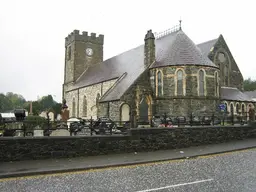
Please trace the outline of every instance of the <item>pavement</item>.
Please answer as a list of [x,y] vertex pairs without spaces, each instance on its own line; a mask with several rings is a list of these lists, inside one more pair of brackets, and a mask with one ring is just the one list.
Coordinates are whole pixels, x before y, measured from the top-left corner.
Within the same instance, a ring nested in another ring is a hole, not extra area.
[[[101,168],[97,169],[62,173],[9,178],[0,179],[0,191],[7,192],[66,192],[156,192],[227,192],[256,192],[256,147],[251,149],[241,150],[212,155],[200,156],[196,158],[191,158],[132,165],[119,167]],[[185,150],[183,154],[187,152]]]
[[254,137],[253,139],[249,139],[229,142],[225,143],[207,145],[192,147],[180,149],[166,150],[150,152],[146,152],[122,154],[106,155],[86,157],[56,159],[36,160],[25,161],[5,162],[0,162],[0,178],[20,177],[24,176],[35,175],[48,174],[68,172],[87,170],[99,169],[109,167],[117,167],[131,165],[135,165],[154,162],[154,163],[163,161],[179,159],[184,159],[193,158],[206,155],[222,153],[233,151],[242,150],[252,148],[256,148],[256,140]]

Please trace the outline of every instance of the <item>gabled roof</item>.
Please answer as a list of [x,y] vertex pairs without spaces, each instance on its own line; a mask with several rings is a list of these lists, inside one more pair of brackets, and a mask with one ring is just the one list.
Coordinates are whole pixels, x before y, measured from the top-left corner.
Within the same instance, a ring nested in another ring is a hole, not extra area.
[[226,87],[221,87],[221,99],[226,100],[239,101],[243,101],[252,102],[253,100],[246,94],[242,92],[236,88]]
[[206,57],[208,57],[208,55],[211,51],[211,48],[214,47],[214,46],[218,40],[218,39],[219,38],[215,39],[205,42],[198,44],[197,47],[199,47],[201,51],[204,55]]
[[255,100],[256,98],[256,90],[252,91],[247,91],[243,93],[245,94],[253,100]]
[[[101,63],[93,65],[86,70],[79,78],[73,87],[73,89],[79,88],[106,81],[113,79],[116,79],[117,81],[112,88],[106,92],[100,100],[101,102],[115,100],[119,100],[120,98],[125,92],[145,70],[144,61],[144,43],[142,45],[106,60]],[[204,65],[216,67],[208,58],[203,55],[201,51],[186,35],[183,31],[177,31],[155,40],[156,58],[156,62],[151,66],[154,67],[169,65],[179,65],[177,64],[186,65],[191,64]]]
[[167,66],[174,65],[202,65],[214,67],[217,67],[209,58],[204,56],[201,51],[189,37],[182,31],[178,31],[178,32],[163,37],[157,41],[156,42],[156,61],[154,65],[152,65],[152,68],[157,67]]

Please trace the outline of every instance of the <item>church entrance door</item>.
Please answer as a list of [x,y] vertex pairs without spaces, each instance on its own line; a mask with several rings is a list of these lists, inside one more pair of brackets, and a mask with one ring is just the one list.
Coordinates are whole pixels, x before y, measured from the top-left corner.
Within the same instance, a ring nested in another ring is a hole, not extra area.
[[139,107],[139,121],[146,122],[148,121],[148,109],[149,107],[146,100],[146,97],[144,97],[141,101]]

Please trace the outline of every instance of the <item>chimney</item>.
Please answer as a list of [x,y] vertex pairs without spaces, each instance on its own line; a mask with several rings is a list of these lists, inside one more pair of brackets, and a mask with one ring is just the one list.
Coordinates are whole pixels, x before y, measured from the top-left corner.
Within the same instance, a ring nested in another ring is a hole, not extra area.
[[145,41],[144,48],[144,64],[145,68],[152,64],[155,60],[155,38],[153,32],[152,34],[152,30],[148,30],[144,40]]

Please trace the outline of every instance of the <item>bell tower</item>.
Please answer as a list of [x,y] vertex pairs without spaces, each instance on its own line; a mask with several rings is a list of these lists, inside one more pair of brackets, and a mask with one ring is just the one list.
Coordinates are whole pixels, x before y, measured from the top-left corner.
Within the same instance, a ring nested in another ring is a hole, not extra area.
[[96,36],[96,33],[92,33],[88,36],[88,32],[83,31],[81,35],[79,31],[80,30],[75,30],[65,38],[65,64],[64,81],[64,85],[71,83],[74,83],[87,68],[91,65],[99,63],[103,61],[103,52],[104,36],[102,35]]

